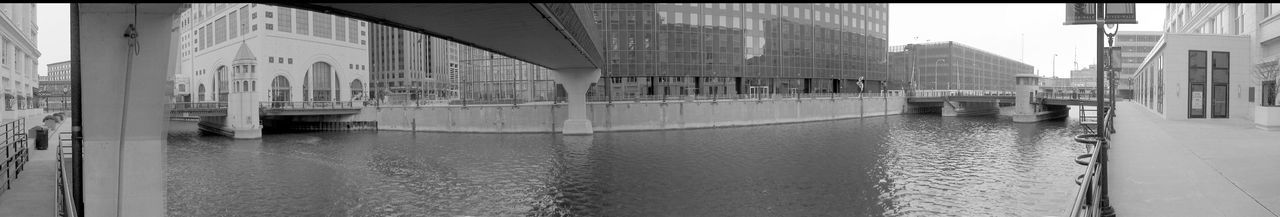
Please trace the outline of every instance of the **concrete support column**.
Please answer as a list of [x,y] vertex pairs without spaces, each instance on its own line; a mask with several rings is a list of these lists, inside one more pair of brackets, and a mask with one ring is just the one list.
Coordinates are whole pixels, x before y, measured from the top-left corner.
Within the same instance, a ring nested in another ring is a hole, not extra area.
[[963,108],[958,108],[956,107],[961,107],[960,102],[956,102],[946,101],[947,102],[943,102],[943,105],[941,111],[941,115],[945,117],[953,117],[958,116],[958,110],[960,110]]
[[[80,126],[76,126],[82,131],[83,183],[84,209],[79,211],[89,217],[165,217],[165,201],[164,161],[167,115],[165,104],[172,89],[166,78],[171,67],[169,58],[176,55],[177,40],[171,29],[179,4],[97,4],[74,4],[73,10],[78,20],[72,21],[79,52],[73,54],[73,61],[80,64],[76,72],[83,81],[79,87],[83,107]],[[122,36],[132,23],[136,28],[139,49],[136,54],[130,52],[130,39]]]
[[588,117],[588,111],[586,107],[586,93],[593,83],[599,80],[601,74],[599,68],[580,68],[576,69],[559,69],[555,70],[555,80],[563,86],[566,92],[568,105],[567,118],[564,123],[562,133],[566,135],[588,135],[593,133],[593,127]]

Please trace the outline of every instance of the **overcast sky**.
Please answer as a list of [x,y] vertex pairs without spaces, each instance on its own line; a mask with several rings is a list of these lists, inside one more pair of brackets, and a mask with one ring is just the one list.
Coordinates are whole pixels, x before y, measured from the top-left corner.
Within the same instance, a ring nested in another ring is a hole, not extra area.
[[41,75],[47,75],[47,64],[70,60],[70,17],[69,4],[62,3],[60,4],[37,4],[37,24],[38,28],[37,37],[37,48],[40,52],[38,72]]
[[[1064,10],[1065,4],[1059,3],[1030,4],[890,4],[890,46],[929,40],[938,41],[956,41],[1033,65],[1043,75],[1047,76],[1056,71],[1058,77],[1067,77],[1072,67],[1072,60],[1076,58],[1081,68],[1095,62],[1095,42],[1093,37],[1097,29],[1092,25],[1062,25],[1065,18]],[[37,4],[39,32],[38,47],[41,52],[39,73],[45,76],[46,64],[70,60],[69,4]],[[1137,4],[1138,24],[1120,24],[1120,30],[1143,30],[1156,31],[1161,30],[1164,16],[1164,4]],[[1058,54],[1055,68],[1053,54]]]
[[[890,45],[900,45],[914,42],[937,41],[955,41],[1006,57],[1032,65],[1044,76],[1055,74],[1060,77],[1068,77],[1074,59],[1078,59],[1079,67],[1083,68],[1096,62],[1095,25],[1061,25],[1065,20],[1065,3],[1025,4],[909,4],[890,4]],[[1119,29],[1123,31],[1162,31],[1165,8],[1164,4],[1137,4],[1137,14],[1138,24],[1120,24]],[[1054,68],[1054,53],[1058,54]]]

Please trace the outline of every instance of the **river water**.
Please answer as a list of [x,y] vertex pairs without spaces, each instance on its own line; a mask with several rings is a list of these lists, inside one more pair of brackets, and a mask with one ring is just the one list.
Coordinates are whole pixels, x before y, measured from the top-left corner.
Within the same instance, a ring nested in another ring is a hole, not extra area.
[[691,216],[1027,216],[1064,215],[1077,186],[1071,180],[1085,169],[1071,160],[1085,150],[1070,139],[1082,131],[1075,119],[1034,123],[1014,123],[1007,117],[941,117],[935,115],[905,115],[779,125],[683,130],[598,133],[589,137],[567,137],[556,134],[493,134],[382,132],[315,132],[266,134],[262,140],[238,140],[199,133],[194,122],[171,121],[167,151],[167,207],[169,216]]

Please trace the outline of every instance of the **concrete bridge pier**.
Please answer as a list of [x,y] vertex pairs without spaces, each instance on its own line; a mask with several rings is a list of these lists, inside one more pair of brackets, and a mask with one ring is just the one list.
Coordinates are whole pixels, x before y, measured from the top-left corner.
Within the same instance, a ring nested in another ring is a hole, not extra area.
[[[83,201],[83,208],[78,211],[89,217],[162,217],[166,211],[164,168],[168,114],[165,107],[172,89],[167,80],[167,73],[173,70],[178,43],[177,35],[172,33],[174,17],[182,4],[72,4],[72,65],[73,87],[78,93],[74,107],[77,117],[73,117],[72,130],[75,137],[73,145],[81,155],[79,160],[72,160],[83,174],[74,174],[73,186],[80,185],[78,199]],[[121,36],[127,32],[136,32],[136,38]],[[137,45],[137,50],[131,49],[131,44]],[[129,30],[132,25],[136,31]]]
[[566,92],[568,99],[567,119],[564,121],[562,134],[567,135],[589,135],[593,133],[593,127],[591,121],[588,117],[588,111],[586,107],[586,95],[588,90],[594,82],[598,81],[601,76],[599,68],[578,68],[576,69],[561,69],[555,70],[555,80],[563,86]]
[[1015,94],[1015,107],[1013,117],[1013,122],[1024,123],[1038,122],[1040,121],[1065,117],[1068,115],[1069,108],[1066,106],[1046,106],[1033,103],[1036,97],[1037,90],[1039,90],[1038,76],[1030,74],[1015,75],[1016,79]]

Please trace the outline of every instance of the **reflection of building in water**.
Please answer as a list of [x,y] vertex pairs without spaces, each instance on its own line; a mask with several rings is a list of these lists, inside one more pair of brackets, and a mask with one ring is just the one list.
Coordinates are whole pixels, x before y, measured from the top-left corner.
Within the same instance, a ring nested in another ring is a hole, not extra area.
[[592,4],[593,16],[601,31],[607,64],[602,81],[593,87],[591,94],[609,94],[615,97],[642,95],[708,94],[745,94],[752,90],[786,93],[858,92],[858,78],[866,79],[866,92],[878,92],[882,89],[880,81],[887,80],[886,46],[888,13],[888,4]]
[[459,85],[462,95],[468,103],[482,104],[487,103],[503,103],[553,100],[556,87],[550,69],[483,50],[467,46],[459,46]]
[[208,102],[227,101],[231,87],[232,65],[242,45],[246,47],[246,53],[257,59],[251,70],[257,73],[255,80],[250,82],[250,89],[263,101],[342,101],[361,100],[367,97],[368,67],[369,62],[367,22],[318,12],[257,4],[186,4],[174,22],[180,42],[179,74],[185,73],[191,81],[185,83],[193,102]]

